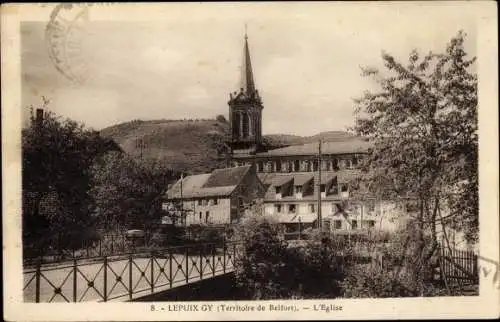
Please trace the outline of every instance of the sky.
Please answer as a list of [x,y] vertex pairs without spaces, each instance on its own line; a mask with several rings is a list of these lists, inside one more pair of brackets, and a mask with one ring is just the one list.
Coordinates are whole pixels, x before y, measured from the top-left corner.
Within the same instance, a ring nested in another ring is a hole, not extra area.
[[[263,100],[263,134],[283,133],[301,135],[313,135],[323,131],[344,130],[353,124],[354,99],[374,86],[373,81],[361,76],[360,66],[382,67],[381,52],[386,51],[405,63],[411,50],[443,52],[449,40],[461,29],[467,33],[466,48],[471,55],[475,55],[476,19],[469,7],[451,3],[335,3],[281,3],[206,3],[141,5],[131,6],[124,5],[92,6],[88,8],[88,19],[78,24],[85,33],[69,34],[68,43],[55,45],[46,39],[45,34],[48,19],[21,23],[22,104],[26,111],[29,105],[40,106],[42,95],[51,100],[48,108],[56,113],[84,123],[88,127],[98,129],[135,119],[149,120],[160,119],[213,118],[219,114],[227,116],[229,93],[238,90],[246,23],[255,82]],[[71,81],[58,71],[49,55],[49,46],[72,46],[76,41],[81,51],[77,54],[64,56],[66,67],[86,78],[80,83]],[[78,66],[85,66],[85,71],[77,71]]]

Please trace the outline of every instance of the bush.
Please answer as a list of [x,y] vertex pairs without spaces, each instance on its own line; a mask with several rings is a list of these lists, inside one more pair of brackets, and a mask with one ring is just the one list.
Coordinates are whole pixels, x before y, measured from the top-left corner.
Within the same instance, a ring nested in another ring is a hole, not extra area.
[[349,265],[342,256],[338,256],[334,244],[328,237],[323,238],[318,233],[302,247],[291,247],[284,241],[279,238],[279,226],[270,219],[263,216],[257,216],[244,221],[237,233],[244,242],[244,254],[236,263],[236,275],[238,287],[244,290],[248,298],[253,299],[304,298],[332,298],[340,296],[341,289],[339,281],[343,279],[345,271]]
[[381,262],[355,266],[347,275],[342,284],[344,297],[354,297],[358,298],[371,297],[397,297],[430,296],[441,294],[441,290],[433,284],[432,278],[433,270],[437,262],[437,252],[424,261],[425,254],[432,254],[432,244],[429,236],[424,236],[426,246],[421,254],[418,248],[418,237],[414,230],[402,230],[392,234],[387,243],[381,244],[386,237],[381,239],[377,236],[372,236],[377,247],[372,249],[380,254]]

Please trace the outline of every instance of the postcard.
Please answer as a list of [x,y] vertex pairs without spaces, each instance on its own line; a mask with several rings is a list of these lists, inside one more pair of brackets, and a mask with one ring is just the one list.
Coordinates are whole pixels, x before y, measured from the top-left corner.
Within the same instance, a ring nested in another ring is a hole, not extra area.
[[496,3],[483,1],[373,2],[59,3],[2,5],[2,124],[4,319],[11,321],[302,320],[372,319],[493,318],[500,315],[498,183],[498,49]]

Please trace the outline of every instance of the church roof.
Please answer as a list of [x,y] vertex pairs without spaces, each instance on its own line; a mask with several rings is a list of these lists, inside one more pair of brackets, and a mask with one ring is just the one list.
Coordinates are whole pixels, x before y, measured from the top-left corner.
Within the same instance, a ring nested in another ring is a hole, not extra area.
[[236,103],[241,102],[245,103],[249,101],[255,102],[262,108],[263,108],[260,96],[256,88],[255,83],[253,71],[251,61],[247,35],[245,33],[244,43],[243,58],[241,68],[241,73],[240,86],[239,90],[230,94],[230,99],[229,103]]
[[[360,138],[358,139],[352,139],[340,141],[322,142],[322,154],[339,154],[362,153],[366,153],[372,145],[371,143]],[[318,155],[318,143],[307,143],[309,144],[295,145],[277,149],[266,151],[268,152],[257,153],[257,156],[267,157],[268,156],[284,156],[307,155]]]
[[249,48],[248,43],[248,38],[245,33],[245,38],[242,69],[241,82],[241,87],[245,92],[250,93],[255,92],[255,85],[252,68]]

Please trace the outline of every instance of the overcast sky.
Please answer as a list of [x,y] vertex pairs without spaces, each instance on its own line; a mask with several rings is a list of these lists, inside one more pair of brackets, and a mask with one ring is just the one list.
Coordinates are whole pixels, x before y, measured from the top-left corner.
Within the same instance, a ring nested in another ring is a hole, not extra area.
[[249,45],[256,84],[264,103],[263,134],[281,133],[312,135],[321,131],[342,130],[353,123],[353,99],[374,84],[360,76],[360,66],[380,66],[382,49],[405,61],[413,47],[422,51],[443,51],[449,39],[462,29],[468,34],[467,48],[475,56],[475,19],[469,7],[450,3],[443,5],[409,3],[405,4],[293,3],[272,4],[166,4],[148,16],[145,10],[127,10],[114,7],[89,9],[90,22],[85,24],[86,35],[81,42],[82,50],[80,57],[87,67],[86,82],[79,84],[69,81],[57,70],[49,57],[45,35],[46,22],[22,23],[21,28],[22,101],[24,106],[41,103],[41,95],[51,98],[50,110],[74,119],[96,129],[135,119],[212,118],[219,114],[227,116],[229,92],[238,90],[243,47],[244,23],[248,24]]

